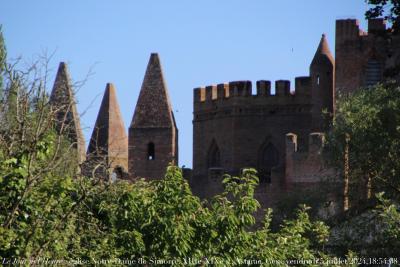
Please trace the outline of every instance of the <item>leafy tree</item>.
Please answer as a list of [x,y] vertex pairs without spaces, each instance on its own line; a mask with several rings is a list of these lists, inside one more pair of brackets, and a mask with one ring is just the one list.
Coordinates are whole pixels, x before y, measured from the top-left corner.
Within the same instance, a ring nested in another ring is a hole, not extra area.
[[[344,95],[340,97],[337,103],[336,115],[334,120],[332,129],[328,136],[328,141],[326,150],[330,163],[344,172],[344,157],[347,145],[349,156],[349,171],[350,179],[357,184],[363,184],[365,189],[370,186],[375,192],[384,191],[391,197],[400,198],[400,192],[400,122],[400,87],[392,82],[387,84],[358,90],[352,95]],[[369,191],[363,190],[367,194]]]
[[[12,256],[45,255],[44,246],[47,242],[53,247],[54,251],[64,251],[68,235],[62,234],[66,221],[66,211],[74,204],[68,192],[73,190],[72,173],[66,171],[71,168],[67,165],[69,161],[62,159],[61,155],[69,155],[66,144],[55,134],[52,128],[52,120],[48,111],[48,104],[44,101],[45,93],[39,86],[32,85],[28,90],[24,85],[27,81],[27,77],[21,72],[6,68],[5,91],[14,90],[17,101],[13,103],[13,109],[9,109],[10,96],[2,105],[3,114],[0,129],[0,233],[0,245],[3,256]],[[57,241],[51,243],[47,240]]]
[[[46,76],[42,75],[41,63],[47,66],[47,62],[35,62],[27,71],[17,69],[18,63],[6,64],[4,57],[1,65],[4,97],[0,103],[0,250],[0,257],[34,257],[45,256],[62,257],[66,255],[70,234],[73,233],[74,212],[80,204],[82,189],[78,180],[74,181],[77,167],[72,160],[73,152],[67,139],[62,136],[57,135],[54,129],[54,115],[49,106],[46,90],[43,86],[46,82]],[[0,49],[1,55],[5,55],[5,49]]]
[[383,224],[382,228],[383,232],[382,237],[385,247],[389,247],[389,255],[400,255],[400,207],[399,203],[386,199],[383,193],[378,193],[377,197],[379,201],[379,205],[377,207],[377,211],[375,212],[380,218]]
[[241,177],[224,176],[225,191],[208,202],[202,202],[191,193],[188,183],[183,178],[180,168],[170,166],[163,180],[147,182],[143,179],[131,184],[122,181],[109,185],[99,194],[91,194],[92,197],[85,200],[85,209],[79,210],[80,218],[86,218],[81,223],[80,230],[76,233],[79,238],[72,251],[74,255],[78,255],[85,259],[110,259],[114,258],[135,260],[141,258],[149,264],[174,260],[176,265],[181,266],[197,263],[212,263],[218,266],[246,264],[242,260],[249,259],[264,261],[268,259],[284,262],[290,259],[303,259],[314,260],[326,256],[323,252],[323,244],[327,242],[328,228],[321,222],[313,222],[309,219],[306,206],[299,209],[296,219],[285,221],[280,230],[274,233],[270,230],[271,210],[266,213],[263,227],[254,230],[255,223],[254,212],[259,208],[259,204],[254,198],[254,190],[258,180],[255,170],[245,170]]
[[[398,243],[400,220],[399,221],[400,177],[400,88],[396,83],[377,84],[373,87],[360,89],[351,95],[343,95],[339,97],[335,116],[331,130],[328,135],[325,152],[328,160],[332,166],[338,168],[340,173],[349,181],[349,188],[344,187],[345,197],[347,193],[350,198],[350,205],[352,209],[333,226],[329,246],[334,247],[335,252],[344,254],[349,250],[356,251],[359,256],[394,256],[400,253]],[[374,197],[377,192],[385,192],[385,199],[381,193]]]

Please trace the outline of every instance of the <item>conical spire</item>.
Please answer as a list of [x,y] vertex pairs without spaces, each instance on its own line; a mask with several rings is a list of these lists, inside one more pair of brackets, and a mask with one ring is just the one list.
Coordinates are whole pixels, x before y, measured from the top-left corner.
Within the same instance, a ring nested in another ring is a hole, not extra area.
[[333,65],[334,63],[334,59],[330,51],[329,47],[325,34],[322,34],[322,36],[319,45],[312,61],[311,65],[316,64],[318,64],[326,62],[327,58]]
[[67,66],[64,62],[60,62],[53,89],[51,93],[50,100],[51,105],[55,113],[57,122],[56,124],[56,128],[59,133],[66,134],[77,150],[79,163],[82,163],[85,159],[85,142],[80,124],[79,114],[78,114],[74,95]]
[[129,161],[128,166],[131,179],[142,177],[150,179],[161,179],[165,174],[169,163],[178,164],[178,131],[173,114],[166,84],[163,75],[162,69],[158,55],[153,53],[150,58],[145,75],[129,131]]
[[88,159],[91,155],[100,156],[105,156],[109,164],[115,166],[119,165],[123,167],[127,170],[128,148],[128,141],[120,109],[117,101],[115,89],[113,84],[107,83],[105,91],[90,141],[87,153]]
[[152,52],[147,68],[134,114],[130,127],[133,128],[150,128],[155,127],[159,128],[170,127],[174,127],[175,125],[167,88],[163,75],[163,73],[158,54]]

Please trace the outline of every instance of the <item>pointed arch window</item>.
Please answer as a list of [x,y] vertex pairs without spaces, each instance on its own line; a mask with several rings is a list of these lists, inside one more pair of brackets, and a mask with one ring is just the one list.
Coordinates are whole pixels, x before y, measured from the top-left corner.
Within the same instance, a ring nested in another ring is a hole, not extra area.
[[147,159],[150,160],[155,160],[155,146],[153,142],[149,142],[151,143],[148,143],[147,148]]
[[218,146],[215,141],[216,140],[213,140],[210,146],[208,154],[208,168],[222,167],[221,166],[221,154]]
[[372,86],[376,84],[382,80],[382,65],[378,60],[374,59],[369,59],[365,68],[365,78],[364,85],[367,86]]
[[271,173],[273,168],[279,165],[279,152],[277,148],[270,142],[269,142],[262,146],[262,147],[260,151],[259,160],[259,164],[260,182],[265,182],[270,183],[271,181]]

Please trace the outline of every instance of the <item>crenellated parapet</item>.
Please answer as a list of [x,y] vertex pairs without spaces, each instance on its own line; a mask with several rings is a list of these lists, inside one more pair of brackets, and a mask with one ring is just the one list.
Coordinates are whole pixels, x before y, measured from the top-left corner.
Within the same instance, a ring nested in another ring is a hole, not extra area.
[[269,107],[275,109],[279,107],[279,110],[289,112],[297,112],[308,111],[311,104],[311,77],[296,77],[295,82],[294,90],[291,91],[291,84],[289,80],[279,80],[275,81],[275,93],[271,89],[271,81],[265,80],[260,80],[256,82],[256,87],[255,94],[252,93],[252,82],[247,80],[243,81],[235,81],[202,87],[194,88],[194,112],[206,113],[211,112],[215,115],[223,110],[225,115],[231,115],[237,111],[242,114],[260,114],[260,108],[265,109]]
[[203,87],[195,88],[194,91],[194,103],[204,102],[208,102],[216,100],[220,100],[231,99],[235,97],[247,97],[252,96],[252,85],[251,81],[233,81],[235,82],[224,83],[216,85],[211,85]]
[[386,31],[386,21],[382,18],[378,18],[374,19],[368,19],[368,30],[367,32],[361,29],[359,23],[358,19],[341,19],[336,21],[336,36],[337,44],[350,40],[356,40],[361,37],[365,37],[372,34],[378,34]]
[[337,44],[345,41],[346,40],[353,40],[359,38],[360,36],[364,36],[368,34],[367,33],[360,29],[359,22],[358,20],[354,19],[344,19],[340,20],[336,20],[336,42]]
[[302,76],[300,77],[296,77],[295,80],[295,94],[305,96],[310,96],[311,92],[310,89],[312,85],[311,78],[312,77],[306,76]]
[[271,89],[271,81],[267,80],[260,80],[256,81],[256,94],[252,94],[252,82],[247,80],[243,81],[234,81],[227,83],[223,83],[216,85],[212,85],[200,87],[194,89],[194,98],[195,102],[203,102],[207,100],[213,100],[230,98],[234,97],[267,96],[282,96],[305,95],[309,95],[311,88],[311,77],[307,76],[300,76],[295,78],[295,85],[292,92],[291,89],[291,82],[288,80],[279,80],[275,81],[275,94],[272,94]]
[[298,148],[298,135],[291,133],[286,134],[286,167],[285,174],[287,183],[315,183],[334,178],[335,171],[327,167],[322,156],[322,152],[325,141],[325,134],[318,132],[308,134],[308,145],[307,149],[300,151]]
[[256,94],[252,94],[252,82],[247,80],[243,81],[234,81],[227,83],[223,83],[216,85],[212,85],[200,87],[194,89],[194,102],[197,103],[210,101],[231,99],[237,97],[270,97],[286,96],[309,95],[311,90],[311,78],[308,76],[295,77],[295,84],[294,91],[291,91],[291,82],[288,80],[279,80],[275,81],[275,94],[272,94],[271,89],[271,81],[267,80],[258,80],[256,83]]

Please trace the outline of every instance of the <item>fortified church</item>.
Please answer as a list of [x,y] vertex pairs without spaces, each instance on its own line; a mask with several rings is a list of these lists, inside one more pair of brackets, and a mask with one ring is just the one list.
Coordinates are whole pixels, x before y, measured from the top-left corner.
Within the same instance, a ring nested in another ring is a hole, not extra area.
[[[272,205],[279,197],[300,187],[311,187],[335,175],[334,171],[326,167],[321,157],[321,151],[324,141],[324,132],[328,128],[335,109],[335,94],[351,92],[360,87],[372,85],[382,80],[385,73],[400,61],[400,40],[395,37],[390,41],[385,37],[386,25],[382,19],[368,20],[368,33],[361,30],[357,19],[336,20],[335,59],[328,46],[326,35],[322,36],[309,68],[309,76],[295,78],[295,84],[291,85],[289,80],[275,80],[275,94],[271,94],[271,81],[259,80],[253,84],[249,81],[238,81],[195,88],[193,94],[193,169],[184,169],[184,175],[188,180],[194,193],[201,197],[210,197],[221,190],[221,178],[224,173],[238,175],[243,168],[251,167],[257,169],[260,177],[260,183],[255,195],[264,207]],[[70,126],[68,134],[75,147],[84,172],[91,174],[98,173],[110,179],[114,178],[133,180],[142,177],[149,179],[162,179],[169,163],[178,164],[178,130],[158,54],[151,54],[132,120],[127,134],[116,97],[115,86],[107,84],[87,152],[82,132],[66,64],[60,63],[50,100],[54,106],[64,106],[58,110],[58,121]],[[256,94],[252,94],[252,86],[256,87]]]

